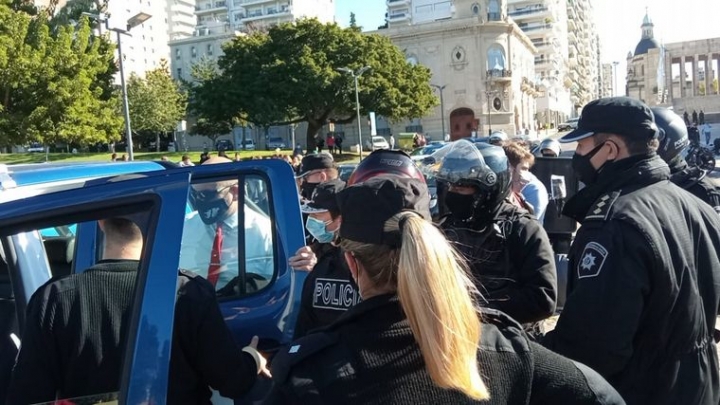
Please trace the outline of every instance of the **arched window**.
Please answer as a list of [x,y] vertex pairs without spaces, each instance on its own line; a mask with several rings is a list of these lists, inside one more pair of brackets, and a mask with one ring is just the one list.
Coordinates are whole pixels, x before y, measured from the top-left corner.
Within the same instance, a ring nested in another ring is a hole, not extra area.
[[489,0],[488,7],[488,21],[500,21],[500,8],[499,1],[497,0]]
[[497,71],[501,71],[506,69],[506,61],[504,49],[499,45],[495,44],[490,47],[487,52],[487,70]]
[[480,13],[480,6],[478,3],[474,3],[471,7],[471,8],[473,15],[479,15]]

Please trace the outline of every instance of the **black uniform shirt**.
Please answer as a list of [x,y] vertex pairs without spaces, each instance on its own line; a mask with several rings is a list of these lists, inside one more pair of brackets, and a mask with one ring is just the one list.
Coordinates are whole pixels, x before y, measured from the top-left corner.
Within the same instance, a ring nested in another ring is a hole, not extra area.
[[317,263],[304,282],[299,313],[295,328],[294,339],[300,338],[305,335],[311,330],[328,325],[336,320],[347,310],[362,300],[353,280],[341,248],[328,244],[315,244],[313,247],[315,252],[319,257]]
[[[22,339],[22,345],[12,377],[7,403],[23,405],[32,403],[53,401],[57,398],[68,398],[118,392],[138,265],[138,261],[103,261],[85,272],[51,280],[36,291],[30,299],[27,310],[27,320]],[[218,308],[213,287],[206,280],[182,271],[176,306],[170,367],[168,404],[209,404],[211,395],[208,384],[225,396],[236,397],[248,390],[256,379],[257,369],[254,359],[236,346]],[[138,361],[158,359],[161,353],[154,353]]]
[[266,403],[271,405],[310,404],[480,404],[625,404],[615,390],[595,372],[584,366],[549,351],[529,340],[518,324],[501,312],[489,309],[483,311],[482,333],[478,358],[481,374],[490,394],[490,401],[475,401],[456,391],[439,388],[430,378],[418,346],[396,295],[382,295],[363,301],[348,311],[333,324],[292,343],[274,358],[272,368],[274,387]]
[[719,391],[718,360],[711,336],[720,304],[720,219],[711,208],[670,182],[668,166],[657,156],[640,156],[621,160],[601,172],[597,184],[583,189],[566,204],[565,214],[583,223],[569,254],[570,290],[566,304],[554,331],[548,334],[543,342],[549,348],[592,367],[614,385],[629,404],[717,404]]

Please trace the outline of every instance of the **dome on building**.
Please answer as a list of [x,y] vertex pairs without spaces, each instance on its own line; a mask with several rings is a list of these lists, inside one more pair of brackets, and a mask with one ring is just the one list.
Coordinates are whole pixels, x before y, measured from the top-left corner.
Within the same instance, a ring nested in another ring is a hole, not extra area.
[[660,44],[653,38],[643,38],[636,47],[634,54],[636,56],[644,54],[647,54],[650,49],[655,49],[660,47]]

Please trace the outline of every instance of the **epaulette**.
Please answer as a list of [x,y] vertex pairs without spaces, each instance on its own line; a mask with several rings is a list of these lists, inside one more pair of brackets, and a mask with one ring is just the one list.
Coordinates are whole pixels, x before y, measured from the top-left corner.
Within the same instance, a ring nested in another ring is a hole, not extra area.
[[279,383],[285,382],[294,365],[330,346],[334,345],[338,340],[337,334],[330,332],[319,332],[304,337],[281,349],[272,360],[271,372],[273,376],[273,380]]
[[599,220],[606,221],[611,211],[613,205],[617,199],[621,194],[621,190],[617,190],[609,194],[606,194],[597,199],[585,218],[585,220]]

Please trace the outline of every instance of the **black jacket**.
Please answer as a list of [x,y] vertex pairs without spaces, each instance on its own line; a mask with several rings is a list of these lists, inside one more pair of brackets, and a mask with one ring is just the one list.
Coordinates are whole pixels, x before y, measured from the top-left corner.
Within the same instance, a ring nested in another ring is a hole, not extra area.
[[306,278],[303,287],[299,315],[296,323],[294,335],[295,339],[305,336],[309,331],[332,323],[348,309],[358,303],[361,299],[341,249],[330,244],[324,244],[314,243],[313,250],[318,257],[316,265]]
[[525,324],[546,319],[554,313],[557,297],[557,276],[553,251],[545,231],[540,223],[528,213],[507,202],[503,202],[499,208],[492,224],[479,230],[446,217],[441,226],[447,237],[468,261],[480,291],[487,302],[485,306],[505,312],[519,322]]
[[630,157],[617,162],[600,173],[597,184],[583,189],[567,202],[564,213],[582,223],[570,252],[568,298],[555,330],[548,334],[544,342],[549,348],[592,367],[613,384],[629,404],[718,404],[720,391],[716,350],[712,337],[720,303],[720,218],[711,208],[669,181],[669,168],[658,156]]
[[[25,404],[52,401],[56,398],[68,398],[118,392],[133,299],[138,261],[103,261],[82,273],[51,280],[34,293],[28,304],[26,325],[22,340],[22,345],[12,378],[7,404]],[[225,324],[215,298],[214,288],[207,281],[190,273],[182,272],[179,276],[179,288],[175,314],[175,323],[170,361],[170,376],[167,404],[210,404],[210,385],[226,396],[237,397],[246,392],[255,383],[257,368],[251,355],[240,352]],[[161,353],[154,352],[141,357],[136,361],[154,361]],[[130,398],[128,403],[140,403],[139,399]],[[158,347],[158,351],[168,348]]]
[[708,177],[701,169],[690,167],[683,159],[676,159],[669,163],[671,174],[671,181],[680,187],[688,191],[708,204],[712,207],[720,214],[720,180]]
[[294,342],[274,358],[272,369],[274,385],[267,404],[485,404],[613,404],[623,403],[618,394],[595,372],[547,350],[529,340],[519,325],[502,313],[489,309],[483,312],[482,334],[478,356],[481,374],[491,396],[490,401],[473,401],[457,391],[438,388],[429,377],[420,351],[396,296],[385,295],[371,298],[350,309],[335,323],[316,333]]

